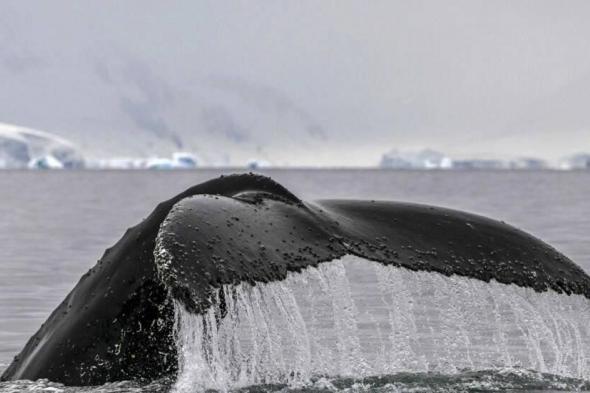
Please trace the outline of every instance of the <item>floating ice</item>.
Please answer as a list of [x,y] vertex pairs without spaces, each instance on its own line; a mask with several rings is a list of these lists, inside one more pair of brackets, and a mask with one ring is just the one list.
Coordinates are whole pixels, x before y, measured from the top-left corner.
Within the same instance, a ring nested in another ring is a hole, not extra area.
[[246,166],[248,169],[255,170],[259,169],[272,167],[272,165],[269,161],[261,159],[251,159],[247,161]]
[[39,157],[31,160],[28,164],[28,169],[63,169],[64,165],[57,159],[51,155],[46,155],[48,156]]

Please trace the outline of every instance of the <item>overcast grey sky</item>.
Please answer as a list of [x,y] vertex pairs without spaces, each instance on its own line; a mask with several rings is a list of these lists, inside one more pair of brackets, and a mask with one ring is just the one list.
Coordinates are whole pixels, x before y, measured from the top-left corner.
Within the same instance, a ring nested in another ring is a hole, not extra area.
[[458,157],[478,155],[503,157],[533,155],[551,159],[590,148],[590,1],[483,1],[342,1],[238,2],[202,1],[153,2],[139,1],[58,1],[2,2],[0,16],[0,121],[55,132],[74,141],[92,156],[166,154],[176,150],[193,150],[210,161],[236,163],[255,157],[288,164],[375,165],[383,152],[392,148],[432,147]]

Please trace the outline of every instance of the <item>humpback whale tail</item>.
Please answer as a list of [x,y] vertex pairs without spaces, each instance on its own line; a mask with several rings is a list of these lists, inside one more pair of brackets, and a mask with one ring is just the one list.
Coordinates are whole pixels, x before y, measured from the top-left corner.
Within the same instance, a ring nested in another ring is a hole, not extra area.
[[350,378],[429,372],[452,374],[465,369],[479,371],[497,367],[522,367],[574,378],[590,379],[590,278],[565,256],[533,236],[498,221],[459,211],[406,203],[344,200],[304,202],[270,178],[250,174],[227,176],[198,185],[159,205],[145,221],[128,231],[80,281],[4,373],[2,379],[48,379],[71,385],[88,385],[120,380],[152,380],[166,376],[177,376],[176,388],[228,389],[256,384],[305,383],[324,376]]

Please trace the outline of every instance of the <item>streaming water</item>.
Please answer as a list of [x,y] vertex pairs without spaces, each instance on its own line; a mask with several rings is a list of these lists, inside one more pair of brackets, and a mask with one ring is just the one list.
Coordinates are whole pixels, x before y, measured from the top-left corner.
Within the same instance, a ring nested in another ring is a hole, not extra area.
[[[203,315],[190,314],[180,304],[176,304],[176,325],[180,355],[180,372],[174,389],[179,392],[213,389],[222,391],[255,385],[284,384],[293,388],[310,385],[323,378],[352,379],[398,375],[402,373],[432,373],[450,376],[479,370],[526,369],[580,379],[590,379],[590,358],[586,350],[590,345],[590,301],[582,296],[566,296],[552,292],[540,293],[521,287],[455,276],[447,277],[437,273],[419,272],[384,265],[353,256],[346,256],[341,259],[321,264],[298,273],[290,273],[284,281],[253,285],[224,286],[216,295],[216,304]],[[220,299],[225,299],[225,316],[219,304]]]

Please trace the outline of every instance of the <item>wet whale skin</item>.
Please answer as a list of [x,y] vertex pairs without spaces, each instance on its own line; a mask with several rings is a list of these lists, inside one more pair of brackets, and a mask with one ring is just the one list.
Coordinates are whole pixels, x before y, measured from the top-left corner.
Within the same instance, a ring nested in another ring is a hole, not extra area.
[[177,353],[173,331],[174,310],[172,298],[181,303],[191,312],[201,313],[211,305],[211,291],[226,284],[267,282],[285,279],[287,274],[350,254],[386,264],[416,270],[463,276],[532,288],[539,292],[551,290],[564,295],[577,294],[590,298],[590,279],[578,266],[546,243],[505,223],[469,213],[423,205],[383,201],[327,200],[310,203],[302,201],[282,186],[267,177],[251,174],[222,176],[195,186],[156,207],[150,216],[127,232],[85,275],[29,341],[2,375],[2,380],[45,378],[69,385],[94,385],[123,380],[149,381],[177,373]]

